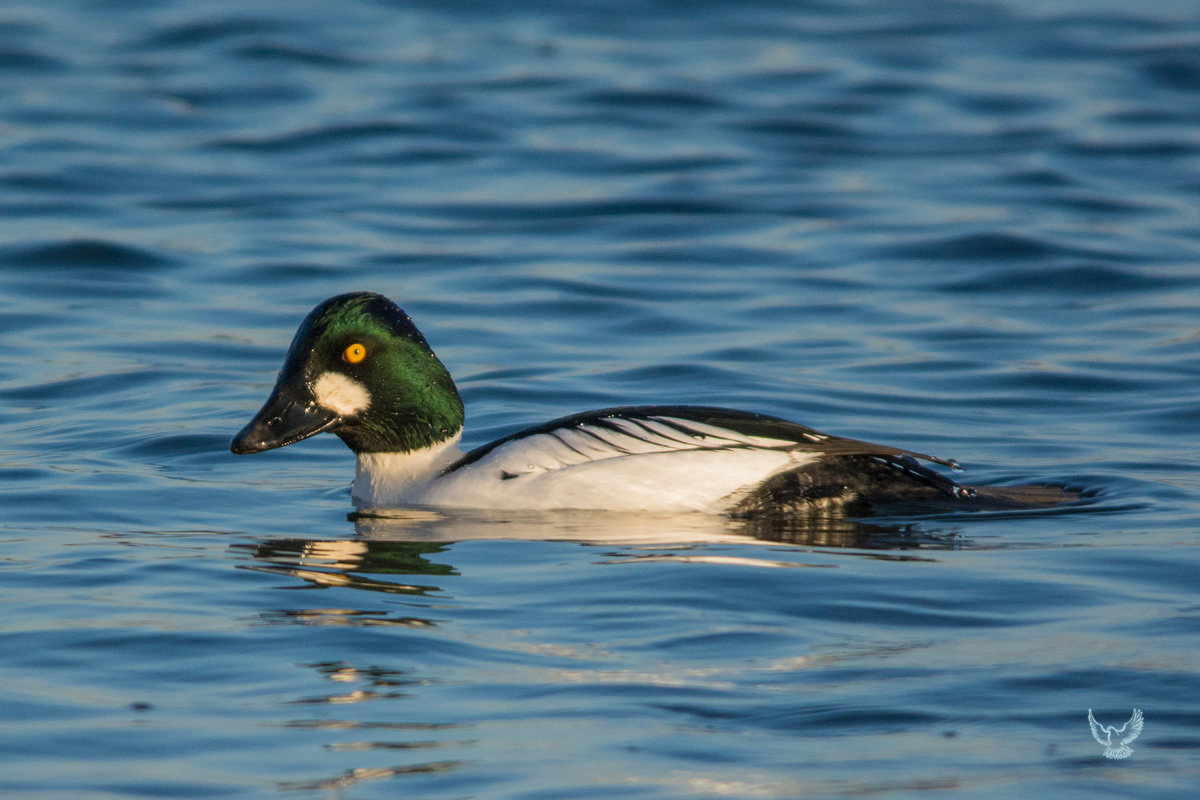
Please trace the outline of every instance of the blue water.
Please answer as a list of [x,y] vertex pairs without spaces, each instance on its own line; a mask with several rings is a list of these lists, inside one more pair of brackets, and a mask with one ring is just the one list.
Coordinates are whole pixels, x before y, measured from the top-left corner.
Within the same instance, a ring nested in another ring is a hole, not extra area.
[[[1196,450],[1200,364],[1200,13],[1193,2],[665,3],[46,2],[0,9],[0,790],[5,798],[928,798],[1191,798],[1200,777],[1200,475]],[[387,293],[409,311],[458,380],[468,406],[468,446],[568,412],[624,403],[708,403],[781,415],[827,431],[959,459],[973,484],[1058,483],[1084,490],[1082,502],[1058,512],[849,519],[767,528],[690,518],[466,514],[383,523],[348,520],[352,455],[332,436],[250,458],[229,455],[227,442],[263,402],[297,322],[322,298],[358,288]],[[1146,723],[1127,760],[1104,759],[1086,717],[1119,726],[1137,707]]]

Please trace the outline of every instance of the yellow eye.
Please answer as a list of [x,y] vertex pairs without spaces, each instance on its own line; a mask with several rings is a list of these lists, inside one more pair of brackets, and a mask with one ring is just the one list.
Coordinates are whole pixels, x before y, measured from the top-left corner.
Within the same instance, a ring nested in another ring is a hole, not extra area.
[[365,346],[359,343],[355,343],[350,345],[344,350],[342,355],[345,361],[352,364],[357,364],[365,359],[367,352]]

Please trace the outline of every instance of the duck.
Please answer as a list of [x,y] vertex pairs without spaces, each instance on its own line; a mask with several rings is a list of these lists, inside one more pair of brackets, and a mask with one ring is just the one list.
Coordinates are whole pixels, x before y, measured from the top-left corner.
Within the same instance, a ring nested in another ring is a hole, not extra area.
[[464,452],[460,447],[465,408],[452,377],[408,314],[387,297],[373,292],[351,292],[322,301],[301,321],[265,404],[230,442],[233,454],[252,454],[283,447],[327,431],[339,437],[357,457],[351,499],[358,514],[384,516],[397,509],[529,511],[587,510],[644,513],[696,512],[745,518],[917,507],[975,510],[1045,507],[1069,500],[1072,494],[1052,486],[980,487],[962,485],[929,464],[958,470],[957,462],[903,449],[827,434],[780,417],[703,405],[639,405],[605,408],[557,418]]

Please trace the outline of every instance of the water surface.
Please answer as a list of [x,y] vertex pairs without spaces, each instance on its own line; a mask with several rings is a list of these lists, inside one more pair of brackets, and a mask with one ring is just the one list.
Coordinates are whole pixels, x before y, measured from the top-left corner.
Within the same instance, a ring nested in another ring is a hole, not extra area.
[[[9,5],[0,14],[0,598],[9,610],[0,633],[0,791],[7,797],[633,798],[1190,797],[1199,779],[1197,379],[1200,375],[1200,17],[1191,3],[739,3],[203,3],[63,2]],[[246,459],[228,454],[228,441],[264,400],[297,322],[325,296],[362,288],[386,293],[408,310],[456,377],[468,406],[468,446],[575,410],[631,403],[713,403],[779,415],[828,431],[958,459],[972,484],[1059,483],[1086,491],[1081,504],[1054,512],[825,519],[787,526],[747,526],[708,518],[461,514],[384,522],[347,519],[353,458],[333,436]],[[1128,760],[1104,759],[1086,716],[1119,726],[1137,707],[1147,720]]]

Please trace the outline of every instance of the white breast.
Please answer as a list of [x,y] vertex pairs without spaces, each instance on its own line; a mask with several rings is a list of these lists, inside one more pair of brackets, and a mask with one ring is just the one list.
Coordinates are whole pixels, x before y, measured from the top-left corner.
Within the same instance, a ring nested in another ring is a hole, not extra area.
[[462,455],[457,446],[459,439],[457,435],[451,439],[412,453],[362,453],[357,456],[355,480],[351,492],[352,500],[359,510],[391,508],[414,503],[410,498],[438,474]]

